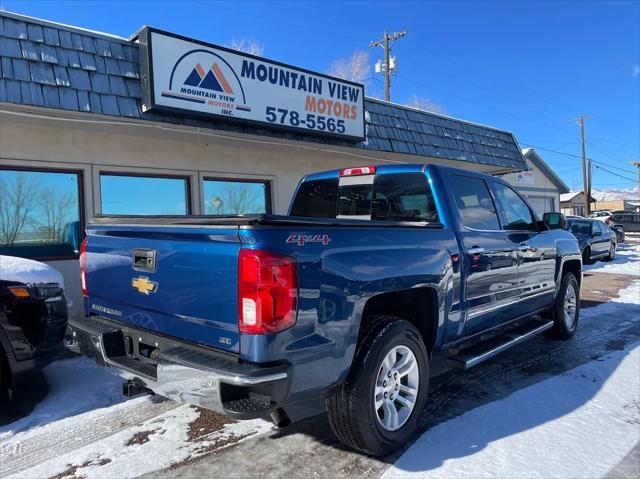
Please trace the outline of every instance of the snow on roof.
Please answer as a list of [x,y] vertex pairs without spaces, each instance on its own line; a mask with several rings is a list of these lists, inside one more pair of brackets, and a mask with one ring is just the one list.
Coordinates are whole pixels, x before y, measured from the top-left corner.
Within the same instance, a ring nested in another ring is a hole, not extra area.
[[582,194],[582,191],[576,191],[578,192],[573,192],[565,193],[560,195],[560,201],[562,202],[566,201],[570,201],[574,198],[580,194]]

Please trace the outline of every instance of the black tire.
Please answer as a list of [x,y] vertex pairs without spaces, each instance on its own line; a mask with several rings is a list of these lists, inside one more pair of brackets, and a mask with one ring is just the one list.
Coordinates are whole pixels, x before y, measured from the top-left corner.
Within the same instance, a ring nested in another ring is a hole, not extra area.
[[[571,338],[576,332],[579,320],[580,312],[580,289],[576,278],[572,273],[568,272],[563,275],[559,291],[549,316],[555,322],[550,331],[550,335],[558,339],[566,340]],[[575,313],[573,317],[573,321],[570,326],[565,319],[565,299],[568,293],[569,288],[573,288],[575,296]]]
[[582,260],[583,264],[592,264],[593,262],[591,258],[591,247],[587,246],[583,249],[582,254]]
[[[344,384],[326,400],[329,422],[334,433],[341,442],[349,447],[373,456],[387,455],[405,444],[417,431],[420,417],[426,402],[428,390],[428,357],[426,348],[419,332],[411,323],[396,317],[385,316],[376,318],[361,340],[349,376]],[[382,425],[375,407],[374,393],[383,358],[396,346],[408,347],[415,357],[418,368],[419,379],[414,407],[403,425],[394,431],[386,430]]]
[[616,243],[612,241],[608,254],[604,259],[609,262],[614,260],[615,259],[616,249]]
[[4,406],[8,404],[11,400],[13,391],[12,387],[12,383],[8,363],[4,354],[2,347],[0,347],[0,405]]

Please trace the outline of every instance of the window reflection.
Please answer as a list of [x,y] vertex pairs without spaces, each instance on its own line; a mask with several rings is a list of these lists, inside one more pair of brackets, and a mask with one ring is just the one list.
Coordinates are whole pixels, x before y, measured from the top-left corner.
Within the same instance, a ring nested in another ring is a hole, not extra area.
[[268,204],[269,192],[268,183],[264,181],[246,181],[205,179],[203,183],[205,214],[212,215],[262,214],[269,211]]
[[82,233],[80,223],[80,174],[73,172],[40,171],[0,169],[0,254],[34,258],[73,256],[78,253]]

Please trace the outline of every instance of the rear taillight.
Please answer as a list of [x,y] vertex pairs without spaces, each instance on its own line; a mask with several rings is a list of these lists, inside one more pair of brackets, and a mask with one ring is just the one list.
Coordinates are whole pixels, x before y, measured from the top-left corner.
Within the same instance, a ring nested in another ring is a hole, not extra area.
[[86,264],[87,258],[87,237],[81,243],[79,260],[80,266],[80,274],[81,288],[83,296],[88,296],[87,271]]
[[294,258],[260,250],[241,249],[239,257],[239,328],[241,333],[252,334],[267,334],[279,332],[294,325],[296,320],[298,293],[297,266]]

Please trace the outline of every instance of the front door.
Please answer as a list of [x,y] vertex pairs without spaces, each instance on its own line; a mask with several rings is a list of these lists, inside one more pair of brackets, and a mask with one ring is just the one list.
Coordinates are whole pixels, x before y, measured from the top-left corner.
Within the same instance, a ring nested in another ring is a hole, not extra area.
[[465,278],[465,299],[466,319],[458,335],[466,336],[474,334],[498,325],[517,315],[517,301],[518,297],[516,244],[509,238],[509,233],[501,230],[496,207],[487,184],[482,178],[460,174],[450,174],[449,178],[451,189],[459,216],[459,228],[464,250],[463,270]]
[[516,245],[518,262],[519,315],[531,313],[549,305],[553,300],[555,289],[555,271],[557,252],[555,244],[554,234],[552,230],[539,230],[536,218],[527,204],[512,188],[498,181],[492,181],[491,185],[498,207],[502,228]]

